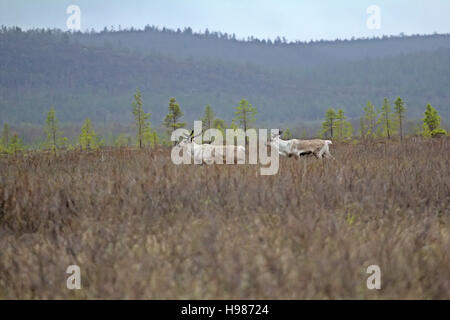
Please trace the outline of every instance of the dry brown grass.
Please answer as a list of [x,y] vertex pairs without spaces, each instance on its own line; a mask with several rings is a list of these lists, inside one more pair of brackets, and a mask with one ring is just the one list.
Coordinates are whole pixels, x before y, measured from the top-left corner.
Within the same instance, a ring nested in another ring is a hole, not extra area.
[[[438,141],[407,141],[402,146],[398,142],[368,145],[333,145],[332,153],[338,161],[319,162],[313,159],[282,159],[279,175],[262,178],[256,166],[175,166],[171,164],[168,150],[159,149],[136,152],[115,150],[101,158],[100,153],[69,153],[56,157],[40,154],[0,159],[0,299],[22,298],[41,299],[67,298],[208,299],[357,299],[361,298],[450,299],[450,140],[443,139]],[[366,268],[372,264],[380,265],[382,273],[382,290],[369,291],[366,287]],[[66,267],[72,264],[81,266],[82,291],[66,290]]]

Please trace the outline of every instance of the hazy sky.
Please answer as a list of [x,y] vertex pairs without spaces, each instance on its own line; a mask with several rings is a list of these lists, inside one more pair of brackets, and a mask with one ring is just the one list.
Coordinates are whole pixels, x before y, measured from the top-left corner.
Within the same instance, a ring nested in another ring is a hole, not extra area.
[[[250,36],[261,38],[274,38],[278,36],[284,36],[289,40],[329,39],[398,34],[402,32],[410,34],[450,33],[450,0],[276,0],[68,0],[0,0],[0,24],[9,26],[17,25],[23,28],[44,27],[56,27],[67,30],[66,21],[69,16],[66,12],[67,7],[72,4],[80,6],[81,12],[81,30],[92,29],[100,30],[105,26],[116,26],[142,28],[147,24],[174,28],[190,26],[197,31],[206,29],[234,34],[240,38]],[[366,23],[369,16],[366,11],[370,5],[377,5],[381,10],[381,28],[377,30],[368,28]]]

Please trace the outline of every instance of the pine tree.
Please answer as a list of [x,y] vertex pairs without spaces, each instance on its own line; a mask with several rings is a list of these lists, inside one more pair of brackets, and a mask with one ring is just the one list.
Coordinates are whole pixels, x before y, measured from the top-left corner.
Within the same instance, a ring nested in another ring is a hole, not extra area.
[[179,104],[177,103],[175,98],[171,98],[169,102],[168,111],[169,111],[164,120],[164,124],[168,129],[170,133],[170,131],[172,132],[180,128],[182,128],[187,124],[183,122],[179,122],[180,118],[185,114],[181,111]]
[[224,120],[219,118],[215,118],[213,122],[213,128],[218,129],[223,129],[227,128],[227,126]]
[[99,141],[97,140],[97,136],[94,130],[94,128],[89,118],[86,118],[81,130],[81,134],[79,138],[79,143],[82,149],[88,150],[95,149],[100,145]]
[[[246,99],[242,99],[238,106],[236,107],[235,116],[235,125],[237,121],[242,128],[243,128],[244,132],[248,132],[246,131],[251,128],[252,124],[256,121],[256,117],[257,111]],[[247,146],[248,142],[248,138],[246,137],[245,137],[245,143]]]
[[394,109],[396,117],[396,120],[399,127],[399,131],[401,140],[403,140],[403,124],[405,116],[406,109],[405,104],[401,98],[399,97],[395,100],[394,105]]
[[134,95],[134,101],[132,102],[134,119],[135,121],[135,125],[137,129],[137,142],[140,148],[144,148],[144,140],[148,139],[149,134],[151,133],[150,124],[147,122],[150,117],[150,113],[145,113],[143,109],[143,103],[141,93],[139,89],[137,89]]
[[22,142],[20,138],[19,138],[17,134],[14,134],[11,139],[11,140],[8,151],[13,154],[16,155],[18,151],[22,150],[23,148]]
[[290,140],[292,139],[292,135],[290,129],[288,128],[283,132],[282,137],[282,139],[285,140]]
[[447,132],[440,127],[441,118],[438,114],[437,110],[433,108],[430,104],[428,104],[424,115],[423,124],[423,136],[428,137],[432,136],[431,137],[443,134],[445,135]]
[[55,108],[51,107],[47,115],[46,123],[45,132],[47,136],[45,144],[50,150],[55,151],[63,144],[68,140],[61,137],[62,133],[59,129],[59,122],[57,118],[55,112]]
[[234,119],[233,119],[230,125],[229,129],[233,130],[234,131],[235,131],[239,128]]
[[256,116],[257,112],[256,108],[252,107],[252,106],[246,99],[242,99],[240,103],[236,108],[235,115],[236,115],[235,119],[235,123],[237,122],[243,129],[246,132],[256,120]]
[[207,134],[205,134],[209,129],[213,128],[214,120],[215,118],[214,113],[210,105],[207,105],[205,109],[204,115],[202,119],[201,118],[202,124],[202,131],[204,134],[203,139],[206,141],[204,142],[210,141],[211,137]]
[[152,140],[151,140],[153,145],[159,144],[160,143],[160,139],[156,131],[154,129],[152,132]]
[[364,109],[363,109],[365,113],[363,118],[361,119],[360,126],[361,137],[366,138],[372,138],[376,136],[376,132],[377,120],[378,114],[373,104],[369,101]]
[[335,109],[331,108],[326,111],[325,117],[325,121],[322,123],[322,127],[321,136],[327,137],[327,134],[329,134],[329,137],[332,138],[334,137],[334,131],[336,118],[336,114]]
[[352,122],[346,121],[344,124],[344,138],[352,138],[353,134],[353,127],[351,123]]
[[215,118],[213,122],[213,128],[217,129],[221,132],[223,137],[225,137],[225,130],[227,126],[224,120],[219,118]]
[[202,119],[202,124],[203,132],[207,131],[209,129],[213,128],[213,125],[215,117],[214,113],[211,106],[209,105],[207,105],[205,109],[204,115]]
[[389,140],[394,133],[395,133],[396,129],[394,118],[389,100],[385,97],[384,100],[382,107],[380,111],[380,116],[378,122],[381,126],[379,129],[379,135],[383,137],[387,137]]
[[335,122],[335,130],[336,136],[338,139],[342,139],[351,137],[353,133],[353,129],[351,123],[347,121],[347,117],[344,115],[344,111],[341,109],[339,109],[336,115]]
[[148,146],[152,146],[152,147],[158,144],[159,144],[159,137],[156,131],[148,127],[146,130],[145,130],[143,139],[144,145]]

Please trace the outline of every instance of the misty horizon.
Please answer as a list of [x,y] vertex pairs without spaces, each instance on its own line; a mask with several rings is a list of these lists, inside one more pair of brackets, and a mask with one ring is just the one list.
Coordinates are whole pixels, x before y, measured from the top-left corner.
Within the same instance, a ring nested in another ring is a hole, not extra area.
[[93,28],[84,30],[74,31],[66,30],[59,28],[47,28],[43,27],[29,28],[25,28],[19,25],[14,25],[10,26],[0,25],[0,27],[13,28],[18,28],[23,31],[44,30],[60,31],[70,33],[76,33],[85,35],[94,33],[99,34],[106,31],[111,33],[130,32],[145,32],[148,27],[155,31],[166,31],[172,33],[182,33],[189,29],[191,30],[193,35],[206,35],[207,33],[211,35],[217,34],[224,35],[228,35],[230,38],[235,37],[234,39],[238,41],[245,42],[257,40],[261,41],[274,42],[278,39],[285,40],[287,44],[318,42],[352,41],[363,40],[371,40],[401,37],[410,37],[445,36],[450,35],[450,32],[441,32],[408,34],[401,32],[398,34],[385,34],[362,37],[339,38],[329,39],[318,39],[302,40],[288,39],[283,35],[278,35],[273,38],[260,38],[255,36],[239,37],[234,34],[229,33],[225,30],[211,30],[207,28],[203,30],[195,30],[189,26],[174,29],[162,26],[148,24],[141,28],[133,27],[125,28],[120,25],[116,26],[105,26],[102,28],[97,29]]
[[[281,3],[265,0],[256,2],[252,0],[244,1],[213,1],[195,0],[187,2],[179,0],[161,1],[147,1],[137,0],[127,3],[114,0],[107,1],[65,0],[56,2],[45,0],[33,2],[18,0],[13,2],[0,0],[0,18],[1,24],[8,27],[17,26],[25,30],[43,28],[67,30],[66,22],[70,14],[66,13],[68,6],[75,5],[81,9],[81,23],[80,28],[81,32],[101,31],[105,28],[142,29],[147,25],[174,30],[190,28],[196,33],[206,31],[227,33],[244,40],[250,37],[273,40],[278,37],[285,38],[287,42],[304,42],[322,40],[328,41],[386,37],[385,36],[446,34],[450,33],[450,23],[444,12],[450,12],[450,2],[439,0],[431,5],[418,0],[412,1],[399,0],[395,2],[384,0],[380,0],[375,3],[368,1],[348,1],[342,3],[326,0],[318,4],[312,1],[296,1],[286,0]],[[369,8],[374,5],[379,8],[380,25],[376,28],[368,28],[367,23],[373,13]]]

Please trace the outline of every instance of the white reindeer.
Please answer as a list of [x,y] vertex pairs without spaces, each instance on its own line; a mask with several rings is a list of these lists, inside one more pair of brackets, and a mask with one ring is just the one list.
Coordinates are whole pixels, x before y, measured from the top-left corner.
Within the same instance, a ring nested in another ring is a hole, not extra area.
[[312,140],[298,140],[300,139],[282,140],[281,138],[282,130],[280,133],[272,136],[271,142],[272,146],[276,146],[278,143],[278,151],[280,155],[289,157],[294,156],[299,157],[303,155],[313,154],[317,159],[328,158],[333,158],[329,150],[329,145],[331,145],[333,141],[327,140],[316,139]]
[[239,164],[245,164],[245,149],[243,146],[225,145],[198,144],[193,140],[200,135],[194,136],[194,131],[192,131],[190,135],[185,135],[185,137],[179,144],[180,147],[184,148],[187,152],[191,152],[194,160],[194,163],[198,163],[210,165],[215,163],[216,159],[222,159],[223,163],[226,163],[227,154],[232,154],[234,158],[234,163]]

